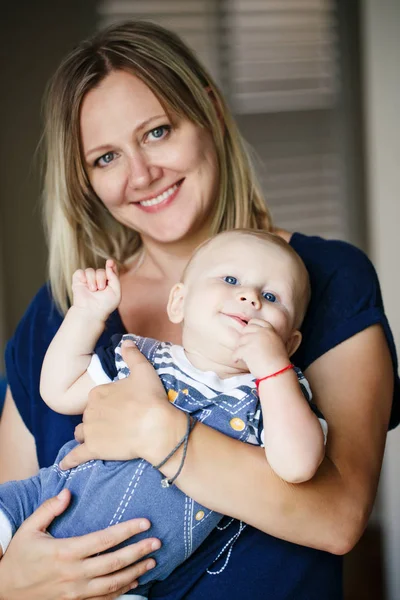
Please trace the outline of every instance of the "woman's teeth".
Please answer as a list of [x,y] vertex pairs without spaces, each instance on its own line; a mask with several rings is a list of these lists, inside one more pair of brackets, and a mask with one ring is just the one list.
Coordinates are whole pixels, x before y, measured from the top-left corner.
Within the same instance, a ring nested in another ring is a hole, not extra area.
[[178,189],[178,185],[176,184],[161,194],[152,199],[143,201],[140,202],[140,205],[145,207],[157,205],[165,200],[170,196]]

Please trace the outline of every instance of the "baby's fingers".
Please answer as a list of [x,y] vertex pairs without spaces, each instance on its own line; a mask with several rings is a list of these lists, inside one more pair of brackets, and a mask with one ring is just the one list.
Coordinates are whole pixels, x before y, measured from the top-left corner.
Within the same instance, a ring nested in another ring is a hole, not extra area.
[[108,284],[115,294],[117,298],[121,296],[121,287],[119,279],[117,266],[111,257],[106,261],[106,273],[108,281]]
[[105,289],[107,284],[107,280],[106,271],[103,269],[97,269],[95,273],[96,281],[96,285],[98,290],[103,290]]
[[232,355],[233,361],[236,363],[241,360],[243,359],[243,346],[239,346],[233,351]]
[[[272,324],[267,321],[257,318],[252,318],[254,319],[250,319],[246,327],[246,331],[250,328],[252,328],[252,330],[256,327],[262,327],[264,328],[273,329]],[[254,328],[251,327],[254,326]]]
[[105,267],[106,271],[108,277],[115,275],[118,275],[118,271],[117,266],[114,260],[112,259],[107,259]]
[[93,292],[97,291],[96,273],[94,269],[92,268],[88,268],[86,269],[85,270],[85,274],[89,290]]
[[85,271],[81,269],[75,271],[72,277],[72,285],[77,284],[87,284],[86,275],[85,276]]

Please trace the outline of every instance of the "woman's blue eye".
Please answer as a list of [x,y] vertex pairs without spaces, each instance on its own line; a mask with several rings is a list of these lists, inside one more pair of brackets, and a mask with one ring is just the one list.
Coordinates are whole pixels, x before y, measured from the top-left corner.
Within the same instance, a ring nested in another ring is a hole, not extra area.
[[263,294],[262,294],[265,300],[269,301],[267,302],[273,302],[271,303],[277,302],[277,298],[276,297],[273,293],[269,292],[263,292]]
[[223,279],[223,281],[231,285],[236,285],[238,284],[238,280],[236,277],[232,276],[225,276]]
[[166,136],[170,131],[172,127],[165,125],[154,128],[150,131],[148,135],[153,137],[153,139],[159,140]]
[[97,159],[95,164],[101,167],[109,164],[113,161],[115,156],[114,152],[109,152]]

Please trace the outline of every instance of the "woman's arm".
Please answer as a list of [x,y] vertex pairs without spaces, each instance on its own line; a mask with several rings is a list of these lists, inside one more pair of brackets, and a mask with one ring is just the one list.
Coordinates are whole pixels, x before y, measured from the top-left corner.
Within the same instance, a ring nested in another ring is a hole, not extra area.
[[0,483],[14,479],[23,479],[36,474],[39,468],[36,455],[35,441],[33,437],[26,427],[16,407],[9,388],[7,390],[2,416],[0,423]]
[[[111,549],[131,536],[148,528],[150,524],[146,519],[132,520],[86,536],[65,539],[55,539],[46,533],[46,529],[55,517],[63,513],[69,504],[70,494],[64,490],[60,498],[52,498],[39,507],[19,529],[0,562],[0,599],[15,600],[26,598],[33,600],[57,600],[61,598],[114,599],[132,589],[138,577],[154,566],[154,559],[139,560],[154,550],[152,543],[159,545],[158,539],[151,538],[99,556],[103,551]],[[21,419],[11,395],[8,389],[0,426],[0,481],[29,477],[38,471],[35,446],[33,438]]]
[[[379,325],[374,325],[352,337],[323,355],[308,368],[306,374],[313,390],[315,400],[329,424],[330,432],[325,458],[312,481],[294,485],[284,482],[265,466],[265,455],[263,449],[239,442],[199,423],[192,432],[184,468],[177,481],[178,486],[197,501],[216,511],[236,517],[272,535],[289,541],[339,554],[347,553],[359,539],[365,527],[374,502],[382,461],[393,393],[393,368],[384,333]],[[87,442],[73,451],[62,466],[76,464],[93,456],[119,458],[123,444],[126,455],[143,457],[154,465],[164,458],[182,436],[185,429],[185,415],[169,404],[156,386],[155,373],[151,374],[152,367],[145,368],[134,349],[128,348],[123,355],[131,370],[131,377],[117,383],[98,387],[92,391],[83,426],[77,433]],[[181,453],[176,453],[161,470],[168,478],[175,474],[181,459]],[[111,432],[118,431],[118,437]]]
[[[266,473],[262,454],[246,445],[240,449],[218,441],[214,432],[200,428],[194,430],[186,465],[177,483],[188,494],[213,509],[239,518],[270,534],[290,541],[340,554],[347,552],[355,545],[364,530],[374,502],[382,462],[393,391],[393,369],[384,334],[379,326],[374,326],[349,339],[319,358],[307,371],[307,376],[314,393],[315,402],[321,409],[329,424],[330,433],[326,451],[326,457],[316,475],[311,481],[298,485],[286,485],[270,471]],[[168,463],[168,477],[176,467],[178,460]]]

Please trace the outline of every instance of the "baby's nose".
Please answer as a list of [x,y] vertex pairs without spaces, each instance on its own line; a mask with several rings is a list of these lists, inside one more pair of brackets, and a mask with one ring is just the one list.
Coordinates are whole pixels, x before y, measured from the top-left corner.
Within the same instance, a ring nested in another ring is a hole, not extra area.
[[257,291],[252,289],[248,289],[248,290],[241,291],[239,295],[239,301],[244,302],[251,304],[254,308],[259,309],[261,305],[260,299],[259,295]]

